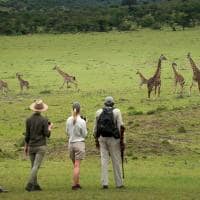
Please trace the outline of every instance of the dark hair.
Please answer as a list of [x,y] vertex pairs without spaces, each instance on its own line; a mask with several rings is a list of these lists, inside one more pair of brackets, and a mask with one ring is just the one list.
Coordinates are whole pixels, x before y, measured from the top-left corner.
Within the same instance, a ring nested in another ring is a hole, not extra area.
[[80,112],[80,106],[79,102],[74,102],[72,106],[73,112],[72,114],[73,118],[73,124],[75,124],[77,119],[77,116]]

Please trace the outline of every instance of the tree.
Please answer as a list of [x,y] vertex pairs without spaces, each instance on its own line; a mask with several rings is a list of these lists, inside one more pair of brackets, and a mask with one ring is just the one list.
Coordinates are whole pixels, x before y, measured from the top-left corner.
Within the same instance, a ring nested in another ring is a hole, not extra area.
[[136,5],[137,4],[137,0],[122,0],[121,5],[126,5],[130,7],[133,5]]
[[150,27],[155,23],[155,19],[154,18],[151,14],[148,14],[144,16],[141,20],[141,25],[144,27]]

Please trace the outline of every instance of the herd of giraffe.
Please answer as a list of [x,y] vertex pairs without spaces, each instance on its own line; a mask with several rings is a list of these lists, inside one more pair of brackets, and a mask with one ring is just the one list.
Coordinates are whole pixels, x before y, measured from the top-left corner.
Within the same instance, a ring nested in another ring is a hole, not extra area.
[[[155,92],[155,96],[156,95],[158,91],[158,96],[160,96],[161,80],[161,67],[162,61],[167,60],[167,58],[163,55],[161,55],[158,61],[157,69],[156,70],[154,74],[151,78],[147,79],[138,71],[137,72],[137,73],[140,77],[141,81],[139,85],[141,89],[142,84],[147,84],[148,94],[148,98],[150,98],[151,93],[154,88]],[[193,72],[193,76],[192,83],[190,87],[190,91],[189,93],[191,96],[191,91],[194,84],[196,81],[198,84],[198,88],[200,93],[200,70],[195,63],[191,57],[190,53],[188,53],[187,58],[188,58],[192,68]],[[52,69],[55,70],[61,75],[64,80],[64,81],[60,88],[63,88],[64,85],[67,84],[67,88],[70,87],[69,84],[70,83],[74,84],[76,89],[78,85],[76,78],[75,77],[75,76],[70,75],[61,70],[57,65]],[[185,82],[184,77],[176,70],[177,65],[176,63],[172,63],[172,67],[174,74],[174,79],[175,87],[174,94],[176,91],[177,84],[179,84],[181,88],[181,92],[180,90],[181,95],[182,95]],[[21,92],[23,92],[24,88],[29,89],[29,82],[21,78],[24,76],[16,72],[16,76],[19,82]],[[0,89],[2,92],[4,94],[8,92],[8,85],[6,81],[0,80]]]
[[[52,69],[55,70],[63,77],[64,81],[61,87],[59,88],[62,88],[66,82],[67,86],[68,89],[69,87],[69,83],[73,83],[77,89],[77,85],[78,86],[75,76],[72,76],[64,72],[57,66],[56,66]],[[27,89],[29,89],[29,82],[23,79],[22,78],[23,75],[18,73],[16,73],[16,76],[19,82],[19,84],[21,92],[23,92],[24,88]],[[5,94],[6,94],[9,90],[7,82],[6,82],[2,80],[0,80],[0,89],[4,95]]]
[[[167,60],[167,58],[163,55],[161,55],[158,61],[158,65],[156,71],[152,77],[148,79],[143,76],[141,72],[137,71],[136,74],[138,74],[140,77],[141,81],[139,85],[140,89],[143,84],[147,84],[148,96],[149,99],[153,88],[155,91],[155,96],[157,93],[157,88],[158,90],[158,96],[160,95],[161,81],[161,64],[163,60]],[[200,70],[195,63],[190,54],[189,52],[187,55],[193,71],[193,74],[192,83],[190,87],[189,95],[191,95],[191,91],[194,84],[195,83],[199,84],[198,85],[199,93],[200,91]],[[173,62],[172,64],[172,68],[174,73],[174,82],[175,86],[174,93],[176,93],[176,89],[178,84],[180,85],[181,89],[180,93],[182,95],[185,82],[185,80],[183,76],[179,73],[178,72],[176,68],[177,66],[177,64]]]

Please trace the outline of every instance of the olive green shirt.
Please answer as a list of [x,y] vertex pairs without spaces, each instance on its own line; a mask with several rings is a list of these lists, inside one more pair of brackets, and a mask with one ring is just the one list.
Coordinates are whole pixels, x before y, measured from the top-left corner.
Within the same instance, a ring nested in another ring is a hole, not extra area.
[[25,142],[30,146],[41,146],[46,145],[46,137],[50,137],[50,132],[48,129],[48,120],[39,113],[37,112],[30,117],[26,120],[26,125]]

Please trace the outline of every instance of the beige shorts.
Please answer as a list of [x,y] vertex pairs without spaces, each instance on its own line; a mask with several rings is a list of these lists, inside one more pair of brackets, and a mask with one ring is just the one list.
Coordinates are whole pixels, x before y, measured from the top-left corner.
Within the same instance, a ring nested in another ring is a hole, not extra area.
[[73,142],[75,143],[70,143],[69,146],[69,155],[72,161],[79,160],[80,160],[84,159],[85,155],[85,142]]

